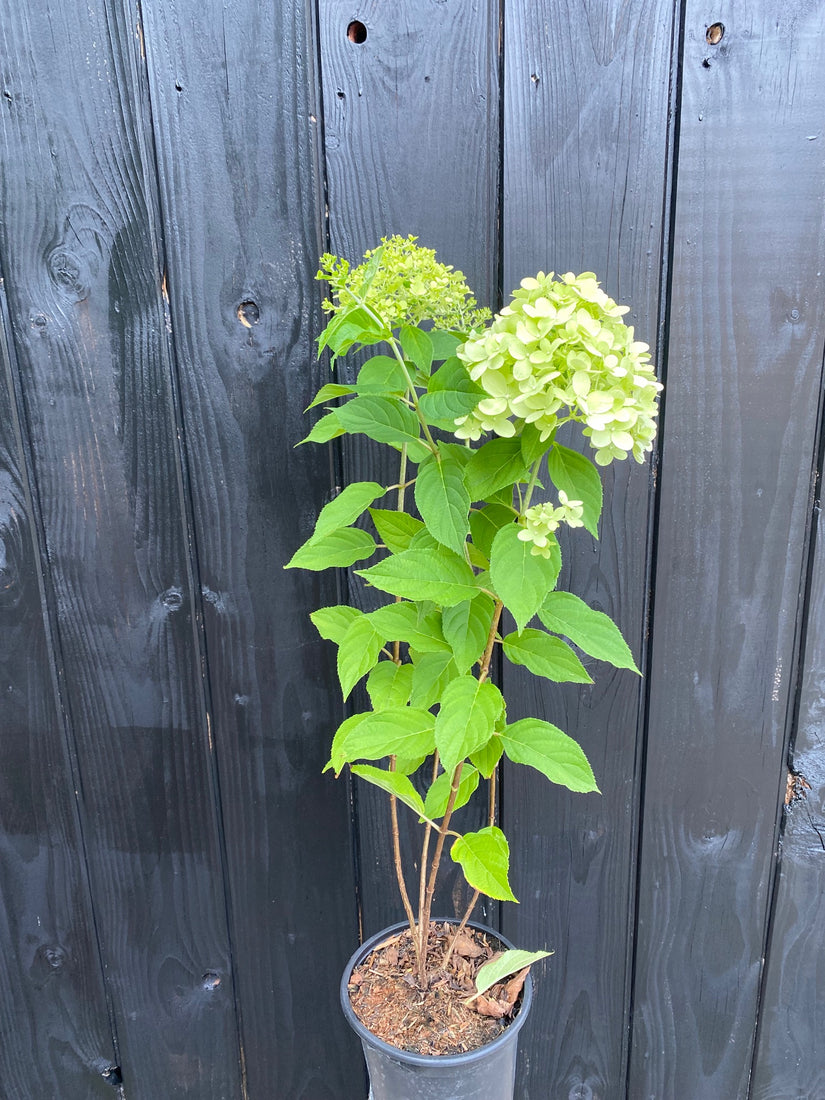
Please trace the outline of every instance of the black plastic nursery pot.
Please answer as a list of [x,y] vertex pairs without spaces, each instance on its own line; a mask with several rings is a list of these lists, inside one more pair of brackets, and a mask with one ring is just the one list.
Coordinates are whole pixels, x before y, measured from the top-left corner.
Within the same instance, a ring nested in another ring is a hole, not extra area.
[[[351,974],[377,945],[408,926],[405,921],[380,932],[366,941],[351,957],[345,969],[340,986],[341,1005],[348,1023],[361,1039],[371,1084],[370,1100],[513,1100],[519,1032],[525,1023],[532,1001],[532,980],[529,973],[525,982],[518,1012],[510,1024],[492,1042],[464,1054],[436,1056],[407,1052],[382,1041],[366,1028],[353,1011],[348,991]],[[503,947],[511,949],[512,945],[497,932],[482,924],[471,922],[471,926],[497,939]],[[437,923],[459,923],[437,919]]]

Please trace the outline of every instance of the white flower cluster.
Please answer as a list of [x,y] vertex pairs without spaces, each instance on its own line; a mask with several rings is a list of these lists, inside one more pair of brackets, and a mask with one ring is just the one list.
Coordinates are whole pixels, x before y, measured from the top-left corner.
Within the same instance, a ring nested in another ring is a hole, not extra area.
[[522,541],[532,542],[531,555],[548,558],[551,552],[549,535],[556,531],[559,525],[563,522],[574,528],[583,526],[583,501],[569,500],[565,492],[560,489],[559,494],[560,507],[555,507],[550,503],[539,504],[528,508],[523,515],[524,526],[519,529],[517,537]]
[[571,420],[584,424],[583,432],[596,452],[595,461],[602,466],[631,454],[641,463],[655,438],[658,393],[662,389],[651,366],[648,345],[634,340],[634,330],[621,319],[628,307],[618,305],[600,289],[595,275],[589,272],[576,276],[568,272],[559,281],[541,271],[536,278],[525,278],[509,303],[485,330],[474,331],[457,352],[475,382],[488,393],[471,413],[455,420],[457,438],[475,440],[488,430],[509,438],[517,431],[513,419],[535,424],[546,441],[561,423]]

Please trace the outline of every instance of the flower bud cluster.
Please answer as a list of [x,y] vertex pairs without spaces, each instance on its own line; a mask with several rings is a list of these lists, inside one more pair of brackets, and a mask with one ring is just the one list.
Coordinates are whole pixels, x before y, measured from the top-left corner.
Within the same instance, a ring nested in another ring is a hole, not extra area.
[[551,546],[553,541],[550,537],[562,522],[573,528],[583,526],[583,502],[578,500],[569,500],[565,491],[559,490],[560,505],[556,507],[549,503],[535,505],[527,509],[523,516],[524,526],[519,529],[518,537],[521,541],[533,543],[530,554],[547,558],[551,555]]
[[[364,263],[352,268],[347,260],[328,254],[323,255],[317,278],[329,283],[334,299],[323,302],[326,312],[334,312],[357,301],[364,301],[392,330],[403,324],[416,325],[428,319],[438,328],[467,331],[488,321],[491,315],[488,309],[479,309],[462,272],[437,261],[435,251],[417,245],[415,236],[395,236],[382,238],[380,247],[365,252]],[[380,252],[377,268],[371,261]]]
[[640,463],[651,448],[656,432],[657,398],[661,387],[651,366],[648,345],[634,340],[634,331],[621,320],[628,307],[618,305],[601,290],[594,274],[565,274],[559,281],[541,271],[536,278],[525,278],[511,300],[484,330],[475,330],[457,352],[473,380],[487,392],[473,412],[456,420],[458,438],[475,440],[489,430],[505,438],[516,434],[515,420],[534,424],[544,440],[550,438],[561,423],[577,421],[596,452],[595,461],[602,466],[631,454]]

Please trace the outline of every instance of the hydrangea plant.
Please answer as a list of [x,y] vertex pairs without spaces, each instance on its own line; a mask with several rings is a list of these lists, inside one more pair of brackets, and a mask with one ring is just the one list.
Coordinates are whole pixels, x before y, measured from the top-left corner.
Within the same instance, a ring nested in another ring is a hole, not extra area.
[[[349,484],[320,511],[314,530],[286,567],[311,569],[348,568],[385,600],[371,613],[346,605],[319,608],[310,617],[321,635],[337,646],[337,668],[344,700],[364,678],[370,708],[347,716],[333,737],[328,770],[351,773],[389,793],[394,868],[416,951],[418,982],[427,987],[426,939],[436,881],[446,846],[473,891],[461,928],[480,895],[516,902],[509,881],[510,845],[497,823],[497,769],[502,756],[576,792],[599,789],[580,744],[543,716],[508,721],[506,701],[493,679],[493,655],[556,682],[592,683],[577,651],[638,673],[629,648],[610,617],[556,587],[561,567],[559,527],[584,528],[596,538],[603,494],[598,467],[630,456],[642,463],[654,442],[659,390],[648,352],[593,274],[527,277],[498,315],[479,309],[463,277],[412,238],[389,237],[354,267],[340,257],[324,255],[318,277],[330,285],[329,321],[319,340],[319,352],[330,349],[332,362],[354,349],[375,348],[351,384],[327,383],[309,406],[326,408],[303,442],[326,442],[346,434],[366,436],[396,452],[398,475],[391,485],[373,481]],[[415,813],[422,829],[416,905],[411,898],[399,844],[398,803]],[[458,832],[456,814],[486,784],[487,826]],[[577,424],[596,461],[558,441],[558,431],[567,423]],[[497,979],[545,953],[518,952],[495,964]]]

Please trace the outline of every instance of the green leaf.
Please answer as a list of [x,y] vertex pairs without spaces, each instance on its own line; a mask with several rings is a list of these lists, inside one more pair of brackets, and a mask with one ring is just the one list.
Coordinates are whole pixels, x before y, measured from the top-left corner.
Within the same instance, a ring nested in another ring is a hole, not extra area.
[[334,745],[335,754],[331,760],[337,771],[343,764],[359,759],[378,759],[395,754],[410,756],[428,755],[434,751],[433,716],[426,710],[403,706],[359,714],[360,721],[347,728],[347,735]]
[[408,663],[398,665],[393,660],[380,660],[368,675],[366,686],[373,710],[377,711],[405,705],[409,702],[412,685],[413,666]]
[[346,762],[341,753],[341,748],[350,732],[359,725],[364,716],[363,714],[357,714],[348,717],[340,724],[333,738],[330,759],[324,767],[323,772],[333,769],[337,778]]
[[602,508],[602,483],[598,470],[589,459],[575,451],[564,447],[556,443],[548,456],[548,473],[556,488],[564,491],[570,500],[581,500],[583,505],[583,513],[582,517],[585,527],[594,538],[598,538],[598,523]]
[[388,338],[390,334],[370,311],[356,303],[335,313],[318,340],[318,349],[319,355],[328,345],[335,356],[345,355],[354,344],[371,345]]
[[402,395],[406,393],[407,387],[407,380],[397,359],[389,356],[380,355],[373,357],[366,361],[359,371],[356,384],[354,388],[360,395],[371,394],[381,394],[395,393]]
[[333,567],[345,567],[371,556],[376,548],[376,543],[369,533],[357,528],[344,527],[320,536],[314,535],[298,549],[284,568],[300,568],[315,571]]
[[504,705],[500,690],[488,681],[481,683],[473,676],[463,676],[449,682],[442,695],[440,708],[435,723],[435,740],[444,770],[451,775],[458,763],[486,744],[493,734],[495,723]]
[[424,803],[407,776],[397,771],[390,771],[368,765],[352,765],[350,770],[354,774],[394,796],[421,816],[432,816],[427,814]]
[[556,682],[593,683],[592,679],[572,649],[560,639],[539,630],[527,628],[520,633],[511,633],[503,639],[503,648],[505,656],[514,664],[526,667],[534,674]]
[[348,485],[332,500],[323,507],[316,522],[313,539],[339,528],[347,527],[357,519],[377,497],[384,495],[386,491],[382,485],[374,482],[356,482]]
[[440,614],[434,612],[421,616],[415,604],[408,602],[402,602],[384,606],[366,616],[386,641],[405,641],[421,652],[445,650],[449,648],[442,631]]
[[592,609],[577,596],[564,592],[551,592],[539,612],[539,617],[547,629],[567,637],[582,650],[597,659],[606,661],[618,668],[625,668],[639,673],[630,649],[613,620],[603,612]]
[[[427,793],[424,805],[424,815],[431,819],[441,818],[445,814],[451,790],[451,775],[446,772],[442,772],[433,783]],[[453,810],[457,810],[467,803],[477,788],[479,781],[479,773],[475,768],[465,764],[462,770],[457,794]]]
[[464,555],[464,544],[469,531],[469,518],[470,498],[464,482],[464,469],[451,456],[430,454],[420,464],[415,484],[415,501],[421,516],[430,534],[442,544],[460,556]]
[[475,409],[479,401],[486,396],[486,392],[472,380],[464,365],[456,358],[450,358],[430,377],[427,391],[419,400],[421,410],[428,420],[442,420],[451,422]]
[[357,618],[365,618],[364,613],[357,609],[347,605],[337,605],[318,609],[310,614],[310,618],[322,638],[332,641],[339,646],[348,629]]
[[355,571],[377,589],[411,600],[430,600],[443,607],[453,606],[477,594],[476,579],[471,567],[462,559],[443,546],[436,549],[412,549],[389,557],[367,569]]
[[465,877],[470,886],[494,899],[517,902],[510,887],[508,878],[509,866],[509,846],[503,832],[494,825],[473,833],[468,833],[456,840],[451,849],[451,858],[461,865]]
[[433,706],[440,698],[448,683],[459,675],[450,652],[428,652],[416,657],[413,666],[412,686],[410,700],[413,706],[427,708]]
[[462,338],[450,331],[434,329],[429,334],[433,346],[434,360],[438,361],[445,360],[454,355],[457,347],[464,342]]
[[370,514],[380,537],[389,550],[395,555],[409,548],[410,541],[417,532],[424,529],[423,522],[405,512],[385,509],[369,509]]
[[355,391],[353,386],[342,384],[330,383],[323,386],[318,392],[306,411],[314,407],[327,401],[351,394]]
[[411,361],[425,376],[430,373],[434,355],[432,342],[428,334],[422,330],[405,324],[400,330],[399,338],[405,358]]
[[308,442],[319,443],[324,443],[345,434],[345,428],[338,418],[338,409],[329,412],[318,420],[310,432],[297,446]]
[[578,743],[552,724],[535,718],[526,718],[509,725],[500,735],[506,755],[515,763],[531,766],[553,782],[576,792],[590,792],[598,790],[591,767]]
[[473,452],[473,456],[467,467],[467,485],[473,500],[483,500],[506,485],[528,480],[528,469],[522,455],[520,441],[516,438],[496,438],[489,441]]
[[522,455],[526,464],[529,468],[553,446],[553,442],[551,438],[542,441],[540,432],[532,423],[526,423],[520,434],[520,442]]
[[524,950],[512,949],[504,952],[494,960],[481,966],[476,975],[476,990],[479,995],[485,992],[505,978],[515,974],[543,958],[551,956],[553,952],[543,950],[531,952]]
[[349,434],[363,434],[376,441],[398,446],[407,445],[410,456],[417,462],[430,453],[429,449],[420,439],[418,419],[413,411],[396,399],[368,395],[354,398],[335,411],[341,425]]
[[489,562],[493,540],[500,529],[505,526],[512,525],[515,519],[515,514],[512,508],[500,503],[487,504],[477,510],[473,510],[470,515],[470,526],[473,543]]
[[548,593],[554,588],[560,568],[560,556],[548,558],[532,555],[530,551],[531,544],[520,540],[518,536],[518,527],[511,524],[500,529],[493,540],[490,561],[490,576],[495,591],[514,617],[519,630],[523,629],[544,602]]
[[469,755],[469,759],[485,779],[489,779],[495,770],[503,752],[503,745],[499,736],[493,736],[485,746]]
[[472,600],[466,601],[444,610],[442,618],[442,625],[444,637],[452,649],[457,667],[463,673],[468,671],[482,657],[491,627],[494,604],[490,597],[483,593]]
[[384,640],[382,636],[373,626],[368,617],[364,615],[353,621],[347,630],[339,645],[337,664],[338,673],[344,700],[348,697],[353,687],[377,662]]

